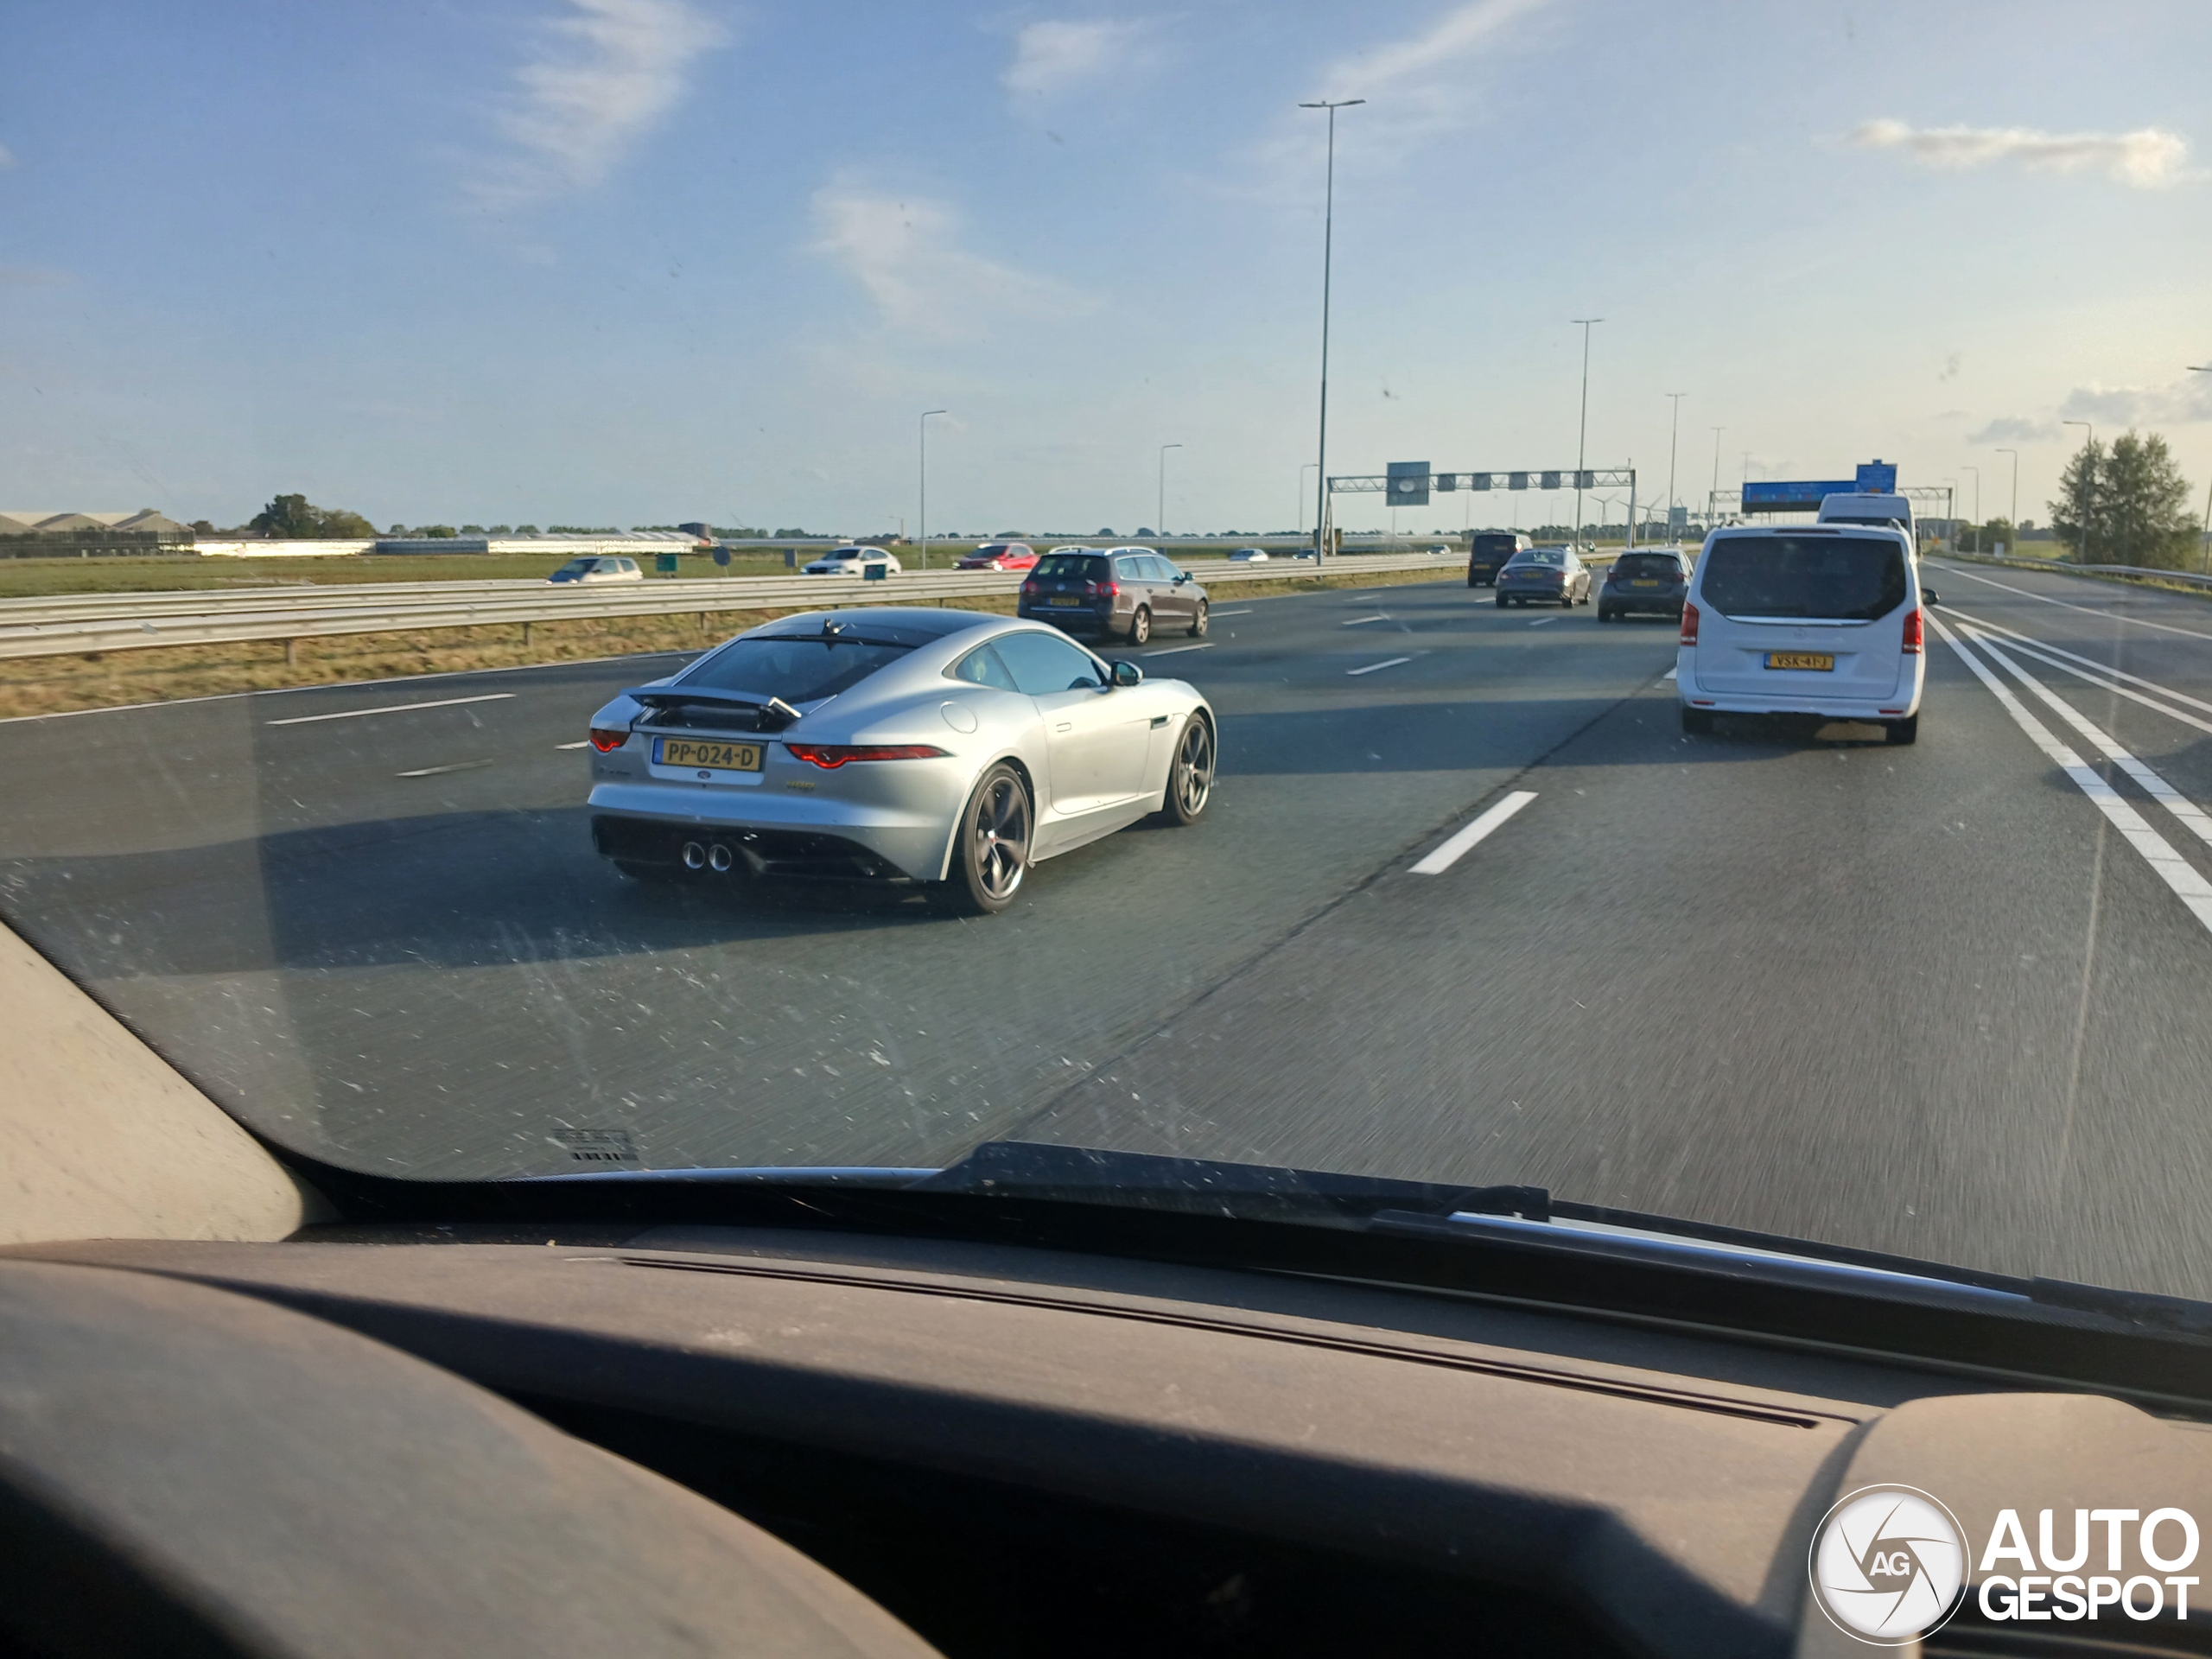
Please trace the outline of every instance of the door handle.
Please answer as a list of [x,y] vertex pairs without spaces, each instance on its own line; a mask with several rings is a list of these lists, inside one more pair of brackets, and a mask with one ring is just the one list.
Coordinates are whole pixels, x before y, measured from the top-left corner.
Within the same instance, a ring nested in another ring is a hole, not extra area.
[[1072,722],[1060,722],[1055,726],[1055,732],[1064,733],[1071,731],[1072,728]]

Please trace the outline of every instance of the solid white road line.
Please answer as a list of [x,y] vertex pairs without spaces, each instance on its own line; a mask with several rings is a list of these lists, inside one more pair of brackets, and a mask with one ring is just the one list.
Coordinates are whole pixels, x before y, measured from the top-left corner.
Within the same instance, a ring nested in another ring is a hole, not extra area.
[[1952,566],[1942,566],[1946,575],[1955,574],[2023,597],[2106,620],[2203,639],[2212,639],[2212,634],[2086,607],[2039,594]]
[[1212,648],[1213,642],[1208,641],[1144,651],[1141,655],[1149,658]]
[[2212,714],[2212,704],[2158,683],[2049,644],[2018,631],[1960,611],[1957,614],[1975,628],[1994,635],[2063,671],[2210,733],[2212,725],[2164,706],[2115,682],[2124,680],[2149,688],[2159,696]]
[[1478,843],[1537,798],[1535,791],[1517,791],[1510,793],[1465,825],[1431,853],[1410,867],[1410,873],[1428,875],[1441,874]]
[[404,772],[394,776],[405,779],[432,777],[490,766],[494,764],[493,760],[486,759]]
[[2081,789],[2209,931],[2212,932],[2212,887],[2112,786],[2042,726],[1995,674],[1939,619],[1932,619],[1943,639],[2000,702],[2031,741]]
[[400,712],[464,705],[513,698],[517,693],[493,693],[467,697],[385,706],[325,714],[283,718],[267,721],[269,726],[289,726]]
[[1407,655],[1345,671],[1349,677],[1363,676],[1381,670],[1410,662],[1414,659]]
[[2151,796],[2163,804],[2204,842],[2212,846],[2212,820],[2196,804],[2171,786],[2165,779],[2056,694],[2025,672],[1986,633],[1978,630],[1967,630],[1981,649],[2018,678],[2080,734],[2093,743]]
[[556,746],[556,749],[563,751],[581,749],[589,746],[590,740],[587,739],[575,742],[566,743]]

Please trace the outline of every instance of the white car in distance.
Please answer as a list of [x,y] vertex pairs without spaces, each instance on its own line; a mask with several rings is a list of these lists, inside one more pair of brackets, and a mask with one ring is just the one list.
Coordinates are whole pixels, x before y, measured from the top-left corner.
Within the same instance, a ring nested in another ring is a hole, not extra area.
[[585,556],[569,560],[548,577],[548,583],[563,585],[640,582],[644,580],[642,570],[634,559],[619,556]]
[[899,574],[903,568],[896,556],[882,548],[855,544],[831,549],[803,568],[803,574],[813,575],[865,576],[872,566],[880,569],[885,575]]
[[1259,548],[1244,548],[1230,552],[1228,562],[1238,563],[1268,562],[1270,556],[1266,550]]

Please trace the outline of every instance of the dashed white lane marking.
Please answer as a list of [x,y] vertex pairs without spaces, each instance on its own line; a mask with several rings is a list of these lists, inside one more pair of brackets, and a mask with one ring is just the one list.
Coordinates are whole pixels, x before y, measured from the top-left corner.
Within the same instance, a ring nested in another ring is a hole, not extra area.
[[1551,615],[1534,620],[1527,625],[1530,626],[1544,626],[1561,620],[1556,615]]
[[1678,668],[1670,668],[1662,677],[1667,681],[1677,681]]
[[2212,887],[2111,785],[2041,725],[2012,693],[1940,619],[1931,618],[1944,641],[1995,696],[2031,741],[2081,789],[2209,931],[2212,932]]
[[1345,671],[1349,677],[1363,676],[1381,670],[1410,662],[1414,659],[1408,656],[1401,656],[1363,666]]
[[2021,669],[1990,636],[1979,630],[1967,630],[1977,644],[1993,659],[2018,679],[2080,734],[2091,741],[2150,795],[2164,805],[2203,842],[2212,846],[2212,820],[2195,804],[2175,790],[2164,779],[2070,705]]
[[432,777],[490,766],[495,763],[492,760],[486,759],[408,771],[395,774],[397,778],[407,779]]
[[2212,705],[2152,681],[2050,645],[1983,619],[1961,612],[1956,613],[1975,628],[2003,639],[2006,643],[2074,677],[2138,702],[2202,730],[2212,733],[2212,725],[2166,707],[2116,682],[2122,680],[2149,688],[2159,696],[2212,713]]
[[575,742],[566,743],[556,746],[556,749],[563,751],[581,749],[589,746],[590,740],[587,739]]
[[1211,648],[1213,642],[1209,641],[1150,650],[1140,653],[1146,657],[1155,657]]
[[435,709],[512,699],[517,694],[502,692],[459,698],[431,701],[277,719],[266,721],[269,726],[289,726],[423,709]]
[[1387,621],[1391,620],[1384,615],[1377,614],[1370,616],[1347,620],[1340,623],[1340,626],[1359,626],[1370,623]]
[[1517,791],[1510,793],[1481,814],[1410,868],[1410,873],[1428,875],[1441,874],[1478,843],[1537,798],[1535,791]]
[[1251,607],[1236,609],[1218,609],[1211,611],[1211,614],[1216,617],[1241,615],[1253,613]]
[[2079,605],[2035,593],[1948,565],[1942,568],[1946,575],[1957,575],[2019,596],[2106,620],[2203,639],[2212,639],[2212,634]]

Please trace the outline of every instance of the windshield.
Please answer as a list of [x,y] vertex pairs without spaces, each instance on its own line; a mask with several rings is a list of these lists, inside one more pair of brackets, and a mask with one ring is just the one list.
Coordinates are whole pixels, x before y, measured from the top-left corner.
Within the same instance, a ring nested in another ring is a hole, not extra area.
[[735,640],[677,679],[681,687],[754,691],[798,704],[830,697],[847,690],[907,652],[910,645],[871,640],[814,637],[787,638],[755,636]]
[[[2200,293],[2212,247],[2211,6],[1912,8],[1470,0],[836,10],[773,0],[502,0],[502,4],[10,7],[0,161],[0,920],[265,1141],[344,1168],[421,1181],[707,1166],[939,1168],[1002,1139],[1412,1180],[1542,1186],[1567,1200],[2047,1278],[2212,1298],[2212,329]],[[1911,518],[1905,532],[1821,526],[1826,502]]]
[[1867,621],[1885,615],[1904,603],[1909,589],[1904,549],[1895,538],[1844,535],[1774,536],[1719,537],[1705,556],[1700,594],[1707,603],[1730,616],[1777,616]]

